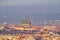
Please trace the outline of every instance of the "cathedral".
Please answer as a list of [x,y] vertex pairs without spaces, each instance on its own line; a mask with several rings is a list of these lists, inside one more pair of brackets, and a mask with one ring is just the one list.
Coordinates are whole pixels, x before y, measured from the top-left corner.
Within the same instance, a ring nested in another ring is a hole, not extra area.
[[24,28],[30,28],[31,26],[31,22],[29,16],[28,17],[27,16],[25,20],[21,20],[20,25],[21,26]]

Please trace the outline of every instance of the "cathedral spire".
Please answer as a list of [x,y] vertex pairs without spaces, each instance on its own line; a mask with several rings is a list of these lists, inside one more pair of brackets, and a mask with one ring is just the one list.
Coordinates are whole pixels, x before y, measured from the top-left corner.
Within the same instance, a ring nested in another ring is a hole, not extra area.
[[27,28],[31,27],[31,22],[29,16],[29,12],[28,14],[29,9],[28,8],[26,15],[26,19],[21,21],[22,26],[25,28],[27,27]]

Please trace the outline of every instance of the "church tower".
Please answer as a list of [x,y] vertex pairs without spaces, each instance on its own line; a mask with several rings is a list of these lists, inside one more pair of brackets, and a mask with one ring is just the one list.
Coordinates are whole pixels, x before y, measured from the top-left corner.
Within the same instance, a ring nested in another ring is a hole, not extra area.
[[21,23],[20,23],[22,27],[26,28],[30,28],[31,26],[31,22],[29,16],[29,8],[26,8],[26,15],[27,13],[26,18],[25,20],[21,20]]
[[22,27],[26,28],[30,28],[31,26],[31,22],[29,16],[29,14],[27,15],[25,20],[21,20],[21,23],[20,23]]

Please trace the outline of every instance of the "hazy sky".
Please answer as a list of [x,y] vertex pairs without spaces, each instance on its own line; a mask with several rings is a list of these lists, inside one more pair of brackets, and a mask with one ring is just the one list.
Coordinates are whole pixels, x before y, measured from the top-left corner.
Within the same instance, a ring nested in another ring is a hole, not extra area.
[[[27,13],[31,14],[30,15],[30,17],[33,21],[36,20],[34,21],[38,20],[37,21],[41,19],[60,19],[59,16],[60,18],[60,0],[0,0],[0,20],[1,18],[0,22],[8,21],[9,22],[14,22],[17,21],[18,23],[18,19],[19,20],[26,17]],[[14,20],[15,20],[16,21],[14,21]]]
[[59,4],[60,0],[0,0],[0,5],[7,6],[14,6],[18,5],[23,6],[21,5],[25,6],[28,5],[41,4]]

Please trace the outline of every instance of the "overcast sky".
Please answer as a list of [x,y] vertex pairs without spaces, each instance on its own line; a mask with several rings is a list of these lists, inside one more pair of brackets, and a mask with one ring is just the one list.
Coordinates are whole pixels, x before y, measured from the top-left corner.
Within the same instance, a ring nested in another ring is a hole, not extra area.
[[[0,0],[0,18],[1,20],[0,21],[4,22],[5,21],[8,21],[8,23],[10,19],[11,21],[10,22],[12,21],[13,22],[12,20],[14,20],[18,21],[20,19],[25,18],[25,17],[27,14],[28,12],[30,14],[30,18],[34,20],[39,20],[44,18],[45,19],[55,19],[53,18],[58,19],[60,19],[59,16],[60,18],[60,0]],[[7,20],[7,19],[8,19],[9,20]],[[2,21],[2,20],[3,20],[3,21]]]

